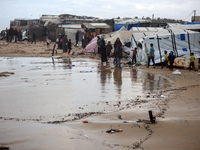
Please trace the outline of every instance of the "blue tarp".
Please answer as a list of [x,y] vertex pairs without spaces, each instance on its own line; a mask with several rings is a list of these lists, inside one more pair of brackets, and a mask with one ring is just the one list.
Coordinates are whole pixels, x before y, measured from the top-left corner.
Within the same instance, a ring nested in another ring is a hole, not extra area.
[[121,30],[120,29],[124,26],[126,29],[126,25],[120,24],[115,24],[115,31]]
[[[115,31],[121,30],[120,29],[124,26],[126,28],[127,28],[125,24],[115,24]],[[133,27],[140,27],[140,23],[136,23],[138,24],[129,24],[128,26],[128,30],[129,30]]]
[[180,34],[180,37],[181,41],[185,41],[185,34]]
[[182,25],[189,25],[196,24],[200,24],[200,23],[196,22],[188,22]]

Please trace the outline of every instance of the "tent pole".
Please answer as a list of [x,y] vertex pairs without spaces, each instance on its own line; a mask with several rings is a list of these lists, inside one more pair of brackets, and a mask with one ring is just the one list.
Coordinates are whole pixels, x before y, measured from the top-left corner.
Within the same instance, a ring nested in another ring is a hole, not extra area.
[[174,42],[174,46],[176,53],[176,57],[178,57],[178,53],[176,45],[175,34],[173,33]]
[[159,40],[158,33],[157,36],[158,47],[160,55],[160,60],[162,63],[162,58],[161,53]]
[[173,52],[175,52],[174,47],[174,42],[173,37],[171,29],[170,31],[172,42]]
[[133,38],[135,43],[138,49],[138,47],[137,43],[133,35],[132,33],[132,38]]
[[191,51],[190,42],[189,33],[187,31],[188,40],[188,44],[190,52],[190,56],[191,55]]

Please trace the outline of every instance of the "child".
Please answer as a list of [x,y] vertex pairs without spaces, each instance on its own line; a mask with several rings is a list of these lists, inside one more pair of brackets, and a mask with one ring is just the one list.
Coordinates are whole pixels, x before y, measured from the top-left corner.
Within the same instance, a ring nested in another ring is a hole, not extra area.
[[191,65],[195,71],[194,63],[195,57],[194,58],[194,53],[191,53],[190,59],[189,57],[190,63],[189,69],[191,72]]
[[162,65],[161,69],[164,69],[162,68],[168,64],[168,60],[167,51],[165,51],[164,54],[165,54],[164,59],[164,61]]
[[134,50],[130,50],[133,51],[132,61],[132,65],[134,61],[136,63],[137,62],[136,57],[137,53],[137,49],[136,46]]
[[70,54],[71,48],[71,39],[69,39],[68,46],[68,54]]

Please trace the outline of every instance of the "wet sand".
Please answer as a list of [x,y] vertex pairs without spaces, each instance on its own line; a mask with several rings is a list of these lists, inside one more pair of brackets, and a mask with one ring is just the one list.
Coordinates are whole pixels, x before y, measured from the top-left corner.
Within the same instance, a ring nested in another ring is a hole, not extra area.
[[[37,121],[30,121],[26,120],[22,121],[18,121],[10,119],[2,118],[0,120],[0,124],[1,128],[0,133],[0,145],[9,146],[13,149],[64,149],[68,148],[77,150],[82,149],[97,149],[101,150],[110,149],[132,149],[136,148],[140,149],[151,150],[169,149],[176,150],[195,150],[200,149],[200,145],[199,141],[200,137],[200,89],[200,75],[196,72],[180,69],[182,75],[173,75],[172,72],[165,68],[162,71],[159,66],[156,69],[140,66],[135,68],[165,77],[171,82],[172,86],[157,93],[153,92],[149,93],[148,98],[158,97],[154,100],[147,103],[143,103],[140,98],[135,102],[134,108],[126,109],[110,113],[92,116],[71,122],[64,122],[60,124],[37,123]],[[5,57],[37,56],[50,57],[52,54],[39,54],[40,52],[44,52],[45,44],[42,48],[42,43],[38,44],[39,49],[32,53],[31,46],[26,45],[28,50],[23,54],[10,52],[10,47],[16,52],[14,47],[11,46],[16,44],[10,44],[7,46],[0,46],[0,56]],[[152,110],[157,120],[157,124],[147,124],[147,122],[136,122],[140,119],[149,120],[148,114],[148,110]],[[124,132],[108,133],[105,132],[111,128],[122,129]],[[86,120],[90,123],[83,123],[81,122]],[[123,64],[122,70],[127,67]],[[83,56],[86,57],[93,57],[91,55]],[[18,49],[24,49],[24,45]],[[69,57],[68,54],[60,54]],[[121,115],[122,119],[117,118]]]

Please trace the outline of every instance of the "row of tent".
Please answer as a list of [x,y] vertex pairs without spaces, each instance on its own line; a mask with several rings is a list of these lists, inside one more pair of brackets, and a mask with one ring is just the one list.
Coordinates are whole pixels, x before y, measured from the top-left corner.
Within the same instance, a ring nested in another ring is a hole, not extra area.
[[[132,52],[132,48],[133,50],[136,46],[138,49],[138,54],[140,58],[138,60],[142,62],[145,58],[145,48],[144,44],[146,43],[146,44],[149,50],[150,48],[150,44],[153,43],[155,51],[155,62],[158,63],[162,62],[164,57],[164,51],[168,52],[173,51],[177,58],[178,57],[189,58],[191,53],[193,52],[196,58],[200,58],[200,32],[190,31],[192,30],[187,30],[175,27],[168,28],[166,29],[162,28],[148,27],[134,27],[129,30],[128,30],[124,27],[123,27],[118,31],[103,35],[105,42],[111,41],[112,46],[118,37],[119,37],[123,45],[126,45],[126,43],[131,42],[131,46],[130,47],[124,46],[124,51],[129,52],[131,58]],[[98,48],[97,47],[96,38],[94,38],[86,47],[82,52],[85,53],[89,52],[93,52],[96,53]]]

